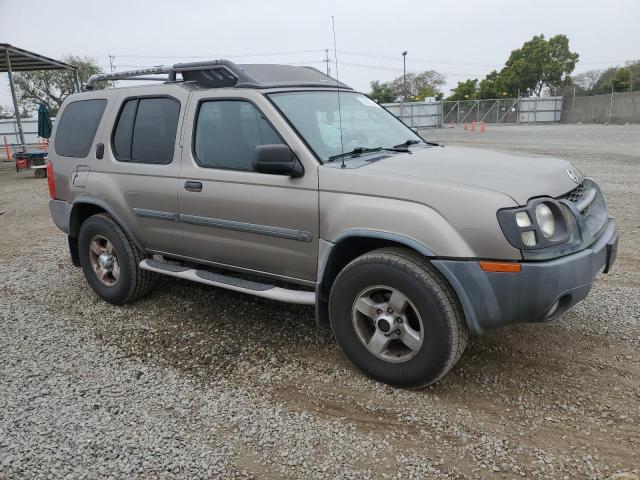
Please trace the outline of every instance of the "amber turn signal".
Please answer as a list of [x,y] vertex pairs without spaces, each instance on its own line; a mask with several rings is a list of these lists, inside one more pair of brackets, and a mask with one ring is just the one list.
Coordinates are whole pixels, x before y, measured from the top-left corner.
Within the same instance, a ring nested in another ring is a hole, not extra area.
[[520,263],[505,262],[485,261],[479,261],[480,268],[484,271],[489,272],[510,272],[514,273],[521,272],[522,268]]

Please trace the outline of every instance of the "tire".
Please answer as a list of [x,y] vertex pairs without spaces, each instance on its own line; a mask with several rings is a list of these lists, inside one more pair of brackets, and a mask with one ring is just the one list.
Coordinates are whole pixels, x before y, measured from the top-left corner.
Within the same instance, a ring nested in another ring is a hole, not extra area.
[[441,379],[458,361],[466,346],[468,335],[463,313],[456,296],[444,278],[425,258],[409,250],[401,248],[383,248],[367,253],[349,263],[340,273],[332,285],[329,301],[330,322],[338,345],[355,366],[367,375],[377,380],[394,386],[406,388],[423,388]]
[[[105,214],[99,214],[90,217],[83,222],[79,230],[78,249],[79,259],[86,280],[99,297],[112,304],[123,304],[144,297],[154,288],[158,276],[152,272],[140,269],[139,264],[145,256],[112,218]],[[107,269],[102,269],[99,274],[96,265],[96,259],[99,267],[100,258],[96,258],[98,252],[92,252],[92,245],[96,249],[104,245],[103,253],[111,252],[112,265],[110,274],[102,275]]]

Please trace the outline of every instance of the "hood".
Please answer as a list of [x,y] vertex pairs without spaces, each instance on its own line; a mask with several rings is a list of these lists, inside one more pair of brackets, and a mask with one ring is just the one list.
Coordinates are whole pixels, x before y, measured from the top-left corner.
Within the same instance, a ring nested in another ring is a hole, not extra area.
[[[378,173],[386,176],[407,177],[428,181],[448,182],[496,191],[508,195],[520,205],[524,205],[531,197],[542,196],[558,197],[577,187],[583,179],[583,174],[569,162],[558,158],[526,155],[472,148],[446,146],[448,147],[412,148],[411,153],[392,155],[363,167],[368,173]],[[573,180],[567,171],[569,169],[578,179],[578,183]]]

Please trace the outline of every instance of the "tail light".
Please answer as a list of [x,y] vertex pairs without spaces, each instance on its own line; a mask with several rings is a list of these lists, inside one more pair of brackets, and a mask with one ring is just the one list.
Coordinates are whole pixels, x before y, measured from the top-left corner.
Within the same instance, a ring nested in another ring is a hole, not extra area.
[[50,198],[55,200],[56,196],[56,191],[55,186],[53,166],[51,161],[47,161],[47,176]]

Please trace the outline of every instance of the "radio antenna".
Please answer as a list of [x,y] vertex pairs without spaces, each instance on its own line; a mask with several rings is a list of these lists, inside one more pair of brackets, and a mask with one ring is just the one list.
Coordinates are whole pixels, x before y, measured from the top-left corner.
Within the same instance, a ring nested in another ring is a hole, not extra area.
[[[336,74],[336,82],[338,105],[340,135],[341,155],[344,155],[343,130],[342,125],[341,104],[340,93],[339,76],[339,72],[337,54],[336,34],[335,29],[335,19],[332,14],[332,28],[333,32],[334,54]],[[342,161],[341,168],[346,168],[344,156],[341,157]]]

